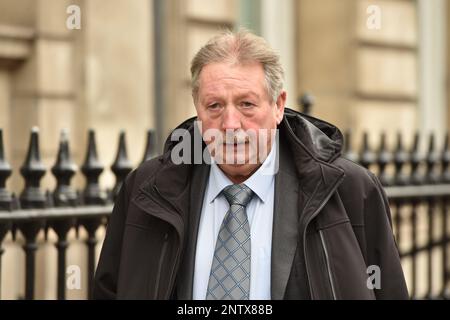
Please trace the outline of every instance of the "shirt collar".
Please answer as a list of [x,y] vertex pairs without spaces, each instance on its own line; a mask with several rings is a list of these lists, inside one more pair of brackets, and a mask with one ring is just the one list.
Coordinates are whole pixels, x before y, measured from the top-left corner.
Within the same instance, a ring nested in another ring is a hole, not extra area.
[[[276,141],[274,141],[271,150],[262,165],[245,181],[243,183],[248,187],[259,197],[262,202],[265,202],[276,172],[277,146]],[[220,194],[225,187],[234,184],[223,172],[218,166],[212,158],[211,164],[211,168],[209,182],[209,189],[207,201],[210,203]]]

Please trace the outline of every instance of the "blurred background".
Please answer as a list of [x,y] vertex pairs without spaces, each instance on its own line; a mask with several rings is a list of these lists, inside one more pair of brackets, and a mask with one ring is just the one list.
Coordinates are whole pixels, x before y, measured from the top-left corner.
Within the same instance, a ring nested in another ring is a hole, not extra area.
[[[443,146],[450,119],[448,92],[450,88],[450,56],[447,46],[450,35],[450,2],[443,0],[152,0],[0,0],[0,127],[3,131],[4,153],[14,173],[6,180],[6,189],[18,194],[26,187],[18,169],[24,162],[32,126],[39,127],[40,159],[48,169],[55,163],[61,129],[68,129],[71,154],[75,163],[81,165],[85,158],[89,128],[95,129],[99,161],[109,169],[117,153],[119,131],[125,130],[130,163],[136,167],[143,158],[148,128],[154,130],[154,147],[156,154],[162,150],[162,144],[169,132],[185,119],[195,115],[189,87],[189,64],[194,54],[209,38],[225,28],[245,27],[264,37],[280,54],[285,68],[289,107],[300,111],[301,96],[308,92],[313,98],[312,115],[335,124],[343,131],[351,129],[353,146],[357,151],[362,145],[364,132],[368,133],[367,144],[379,146],[381,134],[385,133],[386,148],[392,150],[398,145],[397,134],[401,133],[404,145],[409,148],[416,132],[425,137],[434,132],[436,147]],[[3,242],[1,299],[16,299],[24,296],[25,277],[24,254],[20,234],[15,242],[9,232]],[[56,250],[52,241],[45,241],[42,231],[37,238],[39,245],[36,258],[35,298],[56,299]],[[68,234],[71,242],[67,255],[68,265],[86,265],[84,241],[75,238],[73,230]],[[108,169],[101,174],[99,183],[102,188],[113,188],[116,176]],[[86,275],[83,273],[83,284],[80,290],[67,290],[67,299],[86,298]],[[54,190],[56,180],[48,171],[41,181],[41,189]],[[447,261],[441,261],[444,275],[435,281],[437,291],[442,283],[447,284]],[[72,184],[75,189],[83,188],[85,179],[81,173],[76,173]],[[418,292],[433,291],[425,285],[416,284]],[[427,151],[427,140],[423,139],[418,148]],[[98,238],[102,237],[104,230],[99,227]],[[101,245],[99,240],[96,251],[98,256]],[[49,239],[57,237],[50,232]]]

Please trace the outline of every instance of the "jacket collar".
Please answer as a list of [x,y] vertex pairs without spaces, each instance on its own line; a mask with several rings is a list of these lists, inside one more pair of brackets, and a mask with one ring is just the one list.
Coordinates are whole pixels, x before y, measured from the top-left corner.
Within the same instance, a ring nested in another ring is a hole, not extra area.
[[[279,126],[280,142],[288,145],[292,155],[298,177],[302,181],[301,185],[302,189],[306,194],[311,195],[316,192],[320,182],[323,187],[330,186],[335,178],[343,174],[342,170],[330,163],[340,155],[343,141],[342,135],[336,127],[319,119],[304,115],[290,109],[286,109],[284,118]],[[183,196],[188,196],[188,189],[194,165],[186,164],[174,164],[171,160],[171,151],[180,142],[172,141],[170,137],[165,142],[164,154],[161,160],[163,164],[161,168],[155,175],[154,183],[159,191],[182,213],[186,208]],[[196,147],[196,142],[194,138],[201,136],[194,122],[197,118],[191,118],[183,122],[178,128],[187,129],[186,136],[180,137],[181,141],[188,141],[193,151]],[[194,152],[191,152],[191,163],[195,163]],[[206,146],[202,140],[200,150],[204,150]]]
[[[305,203],[300,223],[304,231],[310,220],[318,213],[318,209],[320,209],[343,180],[345,175],[343,170],[332,164],[333,160],[341,155],[342,135],[338,129],[330,125],[326,128],[333,132],[326,135],[314,125],[310,121],[306,121],[304,117],[294,113],[288,113],[280,126],[280,140],[284,139],[290,148],[295,166],[299,183],[299,187],[306,196]],[[329,137],[334,137],[334,141]],[[319,122],[321,125],[325,122]]]

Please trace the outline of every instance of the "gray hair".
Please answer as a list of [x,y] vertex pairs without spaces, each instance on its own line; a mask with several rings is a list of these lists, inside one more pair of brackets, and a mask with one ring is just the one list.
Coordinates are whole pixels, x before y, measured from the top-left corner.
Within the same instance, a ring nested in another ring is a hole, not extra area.
[[266,40],[261,37],[257,36],[246,30],[241,30],[235,33],[228,30],[209,40],[196,54],[191,63],[191,82],[192,94],[195,101],[197,98],[200,73],[205,66],[211,63],[222,62],[229,62],[233,64],[242,64],[254,62],[261,63],[264,70],[268,93],[273,102],[276,101],[283,88],[284,72],[278,53],[270,47]]

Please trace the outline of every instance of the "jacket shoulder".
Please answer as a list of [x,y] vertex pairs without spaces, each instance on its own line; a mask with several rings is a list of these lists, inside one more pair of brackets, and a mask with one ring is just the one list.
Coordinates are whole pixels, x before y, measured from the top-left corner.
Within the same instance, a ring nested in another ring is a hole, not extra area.
[[345,177],[338,189],[338,194],[341,201],[353,226],[364,226],[367,222],[367,216],[375,214],[385,216],[389,209],[386,195],[377,177],[367,169],[356,163],[342,157],[339,157],[333,164],[341,169],[345,172]]
[[157,171],[162,167],[163,156],[158,156],[158,157],[150,159],[146,161],[139,165],[139,166],[129,173],[125,181],[125,186],[128,191],[128,194],[136,192],[139,187],[145,182],[154,176]]
[[351,188],[351,190],[359,190],[364,193],[378,189],[381,185],[377,177],[371,171],[356,163],[343,157],[338,157],[332,164],[343,170],[345,174],[345,178],[342,184],[342,187],[347,188]]

